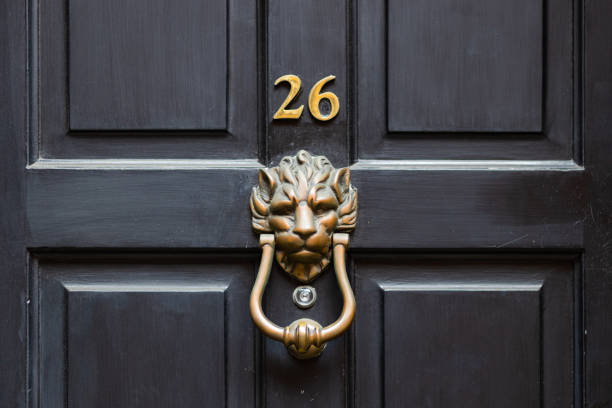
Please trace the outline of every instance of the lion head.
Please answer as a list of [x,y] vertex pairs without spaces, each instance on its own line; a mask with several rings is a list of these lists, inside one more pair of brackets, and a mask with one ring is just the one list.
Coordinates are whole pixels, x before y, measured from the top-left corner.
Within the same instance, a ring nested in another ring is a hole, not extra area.
[[335,169],[325,156],[314,156],[303,150],[292,156],[284,157],[277,167],[259,170],[259,185],[253,188],[250,200],[253,228],[260,233],[275,233],[276,249],[276,259],[283,269],[297,279],[303,282],[311,281],[329,264],[331,256],[331,236],[334,231],[348,232],[354,230],[357,213],[357,190],[350,185],[350,172],[348,168]]

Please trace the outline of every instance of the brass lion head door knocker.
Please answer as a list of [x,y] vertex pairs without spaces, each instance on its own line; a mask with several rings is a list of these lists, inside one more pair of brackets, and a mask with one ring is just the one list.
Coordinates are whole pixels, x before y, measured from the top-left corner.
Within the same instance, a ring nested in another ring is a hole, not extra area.
[[[256,325],[268,336],[285,344],[292,355],[302,360],[320,355],[328,341],[338,337],[351,325],[355,312],[355,299],[346,273],[345,254],[349,239],[348,233],[354,229],[357,218],[357,191],[350,183],[350,172],[348,168],[335,169],[325,156],[314,156],[303,150],[292,156],[284,157],[277,167],[259,170],[259,185],[253,188],[250,200],[253,228],[260,233],[260,243],[263,253],[258,275],[251,294],[250,303],[251,314]],[[283,328],[270,321],[262,311],[261,300],[271,269],[275,249],[277,261],[286,272],[300,282],[310,282],[322,272],[333,257],[337,279],[344,299],[344,305],[339,318],[332,324],[324,328],[316,321],[309,319],[300,319]]]

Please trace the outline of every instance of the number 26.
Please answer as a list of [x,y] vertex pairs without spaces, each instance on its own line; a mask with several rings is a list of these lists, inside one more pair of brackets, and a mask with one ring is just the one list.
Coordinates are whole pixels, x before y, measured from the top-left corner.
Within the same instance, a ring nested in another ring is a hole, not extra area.
[[[331,92],[325,92],[321,93],[321,90],[325,84],[334,79],[335,75],[329,75],[316,83],[311,90],[309,95],[308,102],[309,109],[314,118],[321,121],[328,121],[335,117],[339,111],[339,101],[337,96]],[[302,104],[299,108],[293,109],[285,109],[291,103],[299,93],[301,89],[301,79],[295,75],[289,74],[277,78],[274,84],[275,86],[282,82],[288,82],[291,88],[288,95],[272,118],[277,119],[298,119],[301,115],[304,107]],[[319,105],[322,99],[327,99],[331,106],[330,114],[324,115],[320,112]]]

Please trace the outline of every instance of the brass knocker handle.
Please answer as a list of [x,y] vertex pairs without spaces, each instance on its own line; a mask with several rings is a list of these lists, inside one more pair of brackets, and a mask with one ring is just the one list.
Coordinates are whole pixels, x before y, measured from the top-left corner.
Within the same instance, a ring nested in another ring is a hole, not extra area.
[[338,283],[344,299],[344,303],[339,319],[324,328],[316,321],[309,319],[300,319],[283,328],[270,321],[263,312],[262,305],[262,297],[270,275],[274,252],[275,243],[273,234],[260,234],[260,245],[262,249],[262,257],[257,277],[250,296],[250,313],[255,324],[264,334],[273,339],[284,343],[290,353],[298,359],[307,359],[319,356],[326,346],[327,342],[339,336],[348,329],[354,317],[356,309],[355,300],[346,271],[345,254],[349,241],[349,235],[345,233],[335,233],[332,238],[334,266]]

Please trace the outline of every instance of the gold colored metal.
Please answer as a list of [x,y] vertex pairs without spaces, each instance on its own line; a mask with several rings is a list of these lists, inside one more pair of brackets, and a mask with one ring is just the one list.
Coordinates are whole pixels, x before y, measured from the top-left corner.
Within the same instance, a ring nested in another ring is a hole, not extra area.
[[275,114],[274,113],[273,119],[297,119],[301,116],[304,106],[303,104],[299,108],[293,109],[285,109],[299,93],[301,89],[301,82],[300,78],[295,75],[288,74],[277,78],[274,84],[276,86],[282,82],[287,82],[291,85],[290,91],[288,95]]
[[305,318],[294,321],[285,330],[288,334],[284,342],[290,354],[298,359],[308,359],[318,357],[326,347],[326,343],[321,344],[320,339],[322,327],[317,321]]
[[[349,242],[349,232],[355,228],[357,213],[357,191],[350,183],[350,172],[348,168],[335,169],[325,156],[313,156],[302,150],[295,156],[288,156],[282,159],[278,167],[260,170],[259,185],[253,188],[250,201],[253,228],[260,233],[262,257],[257,277],[250,298],[251,315],[257,327],[268,337],[284,343],[293,356],[300,359],[317,357],[323,350],[327,342],[341,335],[350,325],[354,317],[356,308],[355,300],[346,271],[345,255]],[[339,319],[324,328],[317,322],[309,319],[300,319],[283,328],[270,321],[265,315],[262,308],[262,298],[270,273],[275,252],[280,266],[294,278],[302,282],[309,282],[321,273],[333,256],[336,277],[344,300],[344,304]]]
[[349,232],[354,229],[357,218],[357,191],[350,183],[350,170],[346,168],[335,169],[325,156],[313,156],[302,149],[294,156],[284,157],[277,167],[259,170],[259,185],[253,188],[250,200],[253,228],[259,233],[274,233],[277,248],[276,259],[283,269],[297,280],[306,283],[316,278],[330,262],[331,254],[331,236],[333,232]]
[[[331,92],[320,93],[321,90],[326,83],[335,79],[335,75],[330,75],[318,81],[313,87],[310,92],[308,101],[310,113],[318,120],[323,121],[328,121],[334,118],[339,113],[339,101],[337,96]],[[327,115],[322,115],[319,108],[319,104],[322,99],[327,99],[331,105],[331,112]]]
[[[310,91],[308,102],[310,111],[313,117],[320,121],[328,121],[334,118],[338,114],[340,105],[338,97],[332,92],[327,92],[321,93],[321,89],[329,82],[337,78],[333,75],[329,75],[316,83]],[[298,76],[291,74],[287,74],[276,79],[274,85],[276,86],[282,82],[288,82],[291,87],[288,95],[274,115],[272,119],[299,119],[303,111],[304,106],[302,105],[295,109],[286,109],[287,106],[294,100],[301,90],[301,80]],[[326,98],[330,103],[331,109],[329,115],[323,115],[320,111],[320,101]]]
[[262,299],[270,274],[274,249],[274,234],[260,234],[260,245],[262,249],[262,258],[256,280],[250,296],[250,310],[252,318],[257,327],[267,336],[284,344],[291,355],[299,359],[309,359],[319,356],[326,346],[327,342],[339,336],[348,329],[354,317],[356,309],[356,304],[353,292],[347,275],[345,261],[345,253],[349,240],[348,233],[334,233],[333,238],[333,248],[334,264],[338,283],[343,297],[344,303],[340,316],[335,322],[323,328],[318,322],[310,319],[298,319],[283,329],[268,319],[262,309]]

